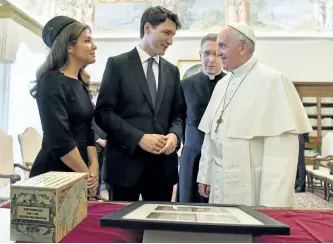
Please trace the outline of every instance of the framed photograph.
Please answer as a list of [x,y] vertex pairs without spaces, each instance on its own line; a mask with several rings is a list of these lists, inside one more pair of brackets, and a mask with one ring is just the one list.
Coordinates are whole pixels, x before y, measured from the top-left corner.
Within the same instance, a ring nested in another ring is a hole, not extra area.
[[193,75],[199,72],[201,72],[201,63],[200,59],[196,60],[196,59],[192,60],[178,60],[177,62],[177,66],[179,69],[180,74],[180,78],[181,80]]
[[216,233],[223,234],[258,235],[289,235],[291,231],[289,227],[251,208],[240,205],[216,205],[195,203],[189,204],[180,203],[150,202],[139,201],[126,206],[118,211],[103,217],[99,220],[102,227],[111,227],[137,229],[167,231]]

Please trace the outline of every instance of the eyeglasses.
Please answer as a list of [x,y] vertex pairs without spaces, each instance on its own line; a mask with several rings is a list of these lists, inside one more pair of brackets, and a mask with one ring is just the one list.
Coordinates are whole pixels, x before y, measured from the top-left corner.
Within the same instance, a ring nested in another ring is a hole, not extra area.
[[212,54],[214,58],[215,57],[216,57],[219,55],[215,52],[207,51],[200,51],[200,54],[203,55],[204,58],[207,58],[211,56]]

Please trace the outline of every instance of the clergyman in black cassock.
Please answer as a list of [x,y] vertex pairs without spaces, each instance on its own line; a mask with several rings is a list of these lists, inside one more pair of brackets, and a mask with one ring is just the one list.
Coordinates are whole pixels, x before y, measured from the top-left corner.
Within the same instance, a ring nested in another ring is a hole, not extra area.
[[202,63],[202,72],[196,74],[181,81],[181,85],[186,105],[186,122],[182,152],[181,157],[179,176],[178,195],[178,200],[181,202],[207,202],[208,200],[200,196],[198,192],[197,178],[201,149],[204,138],[204,133],[199,130],[198,126],[204,113],[216,84],[219,80],[223,78],[225,74],[222,70],[221,58],[216,55],[217,46],[216,39],[218,34],[209,34],[202,39],[200,55]]
[[303,133],[305,134],[299,134],[299,152],[298,161],[296,178],[295,187],[295,191],[298,192],[305,192],[305,185],[306,171],[305,160],[304,155],[305,145],[309,140],[309,134],[307,133]]

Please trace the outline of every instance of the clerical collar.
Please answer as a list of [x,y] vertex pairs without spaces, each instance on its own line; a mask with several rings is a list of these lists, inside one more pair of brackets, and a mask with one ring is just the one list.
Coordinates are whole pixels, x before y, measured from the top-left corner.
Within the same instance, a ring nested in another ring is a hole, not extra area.
[[219,72],[213,75],[208,74],[203,71],[204,74],[209,77],[209,80],[214,80],[216,76],[217,76],[222,73],[222,70],[219,71]]
[[231,72],[234,76],[241,75],[246,73],[250,70],[257,60],[255,57],[251,57],[248,61],[241,66],[231,71]]

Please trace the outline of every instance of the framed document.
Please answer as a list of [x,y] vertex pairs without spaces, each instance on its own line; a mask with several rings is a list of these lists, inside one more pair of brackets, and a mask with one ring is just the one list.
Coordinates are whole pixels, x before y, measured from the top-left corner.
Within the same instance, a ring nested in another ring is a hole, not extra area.
[[[100,219],[100,223],[102,227],[112,227],[121,228],[140,229],[145,231],[150,230],[158,231],[160,233],[168,233],[166,241],[169,242],[175,232],[183,233],[186,232],[188,237],[190,233],[201,233],[200,236],[204,233],[217,234],[224,234],[231,235],[235,237],[240,236],[249,236],[251,240],[253,235],[289,235],[291,231],[289,227],[249,207],[238,205],[218,205],[194,203],[185,204],[181,203],[150,202],[138,201],[127,206],[109,215],[105,216]],[[249,242],[244,239],[236,239],[242,242]],[[155,242],[161,240],[155,238]],[[230,243],[233,240],[228,239]],[[169,235],[172,231],[172,236]]]

